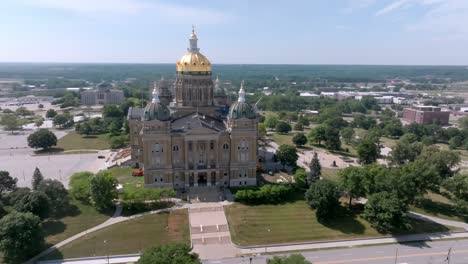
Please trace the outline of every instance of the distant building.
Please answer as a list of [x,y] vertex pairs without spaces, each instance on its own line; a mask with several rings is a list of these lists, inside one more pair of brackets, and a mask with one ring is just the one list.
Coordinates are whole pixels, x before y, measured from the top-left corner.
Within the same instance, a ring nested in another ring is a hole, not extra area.
[[320,95],[314,94],[316,93],[308,92],[301,92],[300,95],[302,97],[320,97]]
[[441,107],[431,106],[425,106],[417,105],[410,108],[405,108],[403,112],[403,119],[409,123],[428,124],[432,124],[434,123],[442,125],[447,125],[449,122],[449,118],[450,112],[446,111],[441,111]]
[[97,89],[92,89],[80,92],[81,98],[81,103],[85,105],[98,105],[117,104],[121,104],[124,100],[124,94],[122,90],[112,89],[110,85],[103,83],[98,86]]
[[392,96],[382,96],[380,97],[374,97],[378,104],[392,104],[394,100],[394,97]]

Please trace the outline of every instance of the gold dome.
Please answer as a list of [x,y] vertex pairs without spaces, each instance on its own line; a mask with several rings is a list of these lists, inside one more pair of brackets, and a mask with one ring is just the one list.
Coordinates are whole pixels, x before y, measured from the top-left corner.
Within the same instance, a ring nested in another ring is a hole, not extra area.
[[192,33],[189,40],[190,46],[187,53],[182,56],[176,63],[176,72],[194,72],[211,73],[211,64],[209,60],[203,55],[199,52],[199,48],[197,47],[197,43],[198,39],[193,28]]
[[182,56],[176,64],[176,71],[179,72],[211,72],[211,64],[210,62],[205,56],[198,52],[188,52]]

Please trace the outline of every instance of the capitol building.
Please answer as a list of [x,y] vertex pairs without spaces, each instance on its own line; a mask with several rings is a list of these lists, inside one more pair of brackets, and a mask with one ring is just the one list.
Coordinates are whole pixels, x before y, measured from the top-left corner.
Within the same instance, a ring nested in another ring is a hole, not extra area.
[[[179,189],[185,189],[196,186],[249,186],[256,185],[257,138],[257,116],[256,109],[246,102],[244,89],[242,84],[239,91],[237,101],[230,106],[227,115],[221,110],[226,101],[226,94],[219,85],[219,81],[213,82],[211,62],[201,53],[197,45],[198,37],[192,29],[187,52],[176,62],[176,78],[172,84],[164,80],[158,81],[152,93],[152,101],[143,108],[131,107],[127,116],[130,130],[130,141],[132,152],[132,162],[134,166],[144,169],[144,181],[146,187],[165,187]],[[176,90],[174,95],[169,91]]]

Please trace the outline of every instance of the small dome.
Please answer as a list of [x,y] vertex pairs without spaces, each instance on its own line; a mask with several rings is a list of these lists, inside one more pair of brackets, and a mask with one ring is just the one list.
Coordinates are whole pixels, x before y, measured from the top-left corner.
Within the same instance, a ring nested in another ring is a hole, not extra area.
[[162,121],[166,121],[170,119],[170,112],[167,106],[164,105],[160,103],[157,91],[154,89],[152,95],[153,93],[153,97],[152,102],[148,103],[145,108],[143,114],[144,121],[157,120]]
[[245,118],[252,119],[256,118],[256,114],[253,108],[247,103],[245,99],[244,83],[242,80],[241,85],[241,87],[239,91],[239,96],[238,101],[231,105],[229,112],[229,116],[227,116],[231,119],[236,119]]
[[231,105],[229,112],[229,118],[232,119],[236,119],[245,118],[252,119],[256,118],[256,115],[254,109],[246,102],[240,102],[238,101]]

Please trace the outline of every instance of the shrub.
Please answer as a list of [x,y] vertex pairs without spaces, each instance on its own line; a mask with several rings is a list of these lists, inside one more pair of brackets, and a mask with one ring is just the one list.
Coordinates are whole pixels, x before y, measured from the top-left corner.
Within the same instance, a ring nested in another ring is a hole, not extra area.
[[69,185],[70,189],[70,195],[75,199],[85,203],[89,203],[90,201],[90,180],[94,175],[93,173],[89,172],[80,172],[72,175],[70,179]]
[[274,185],[268,184],[270,185],[265,185],[259,188],[239,190],[235,195],[236,200],[241,201],[247,203],[276,203],[281,202],[288,198],[292,191],[291,187],[283,185]]

